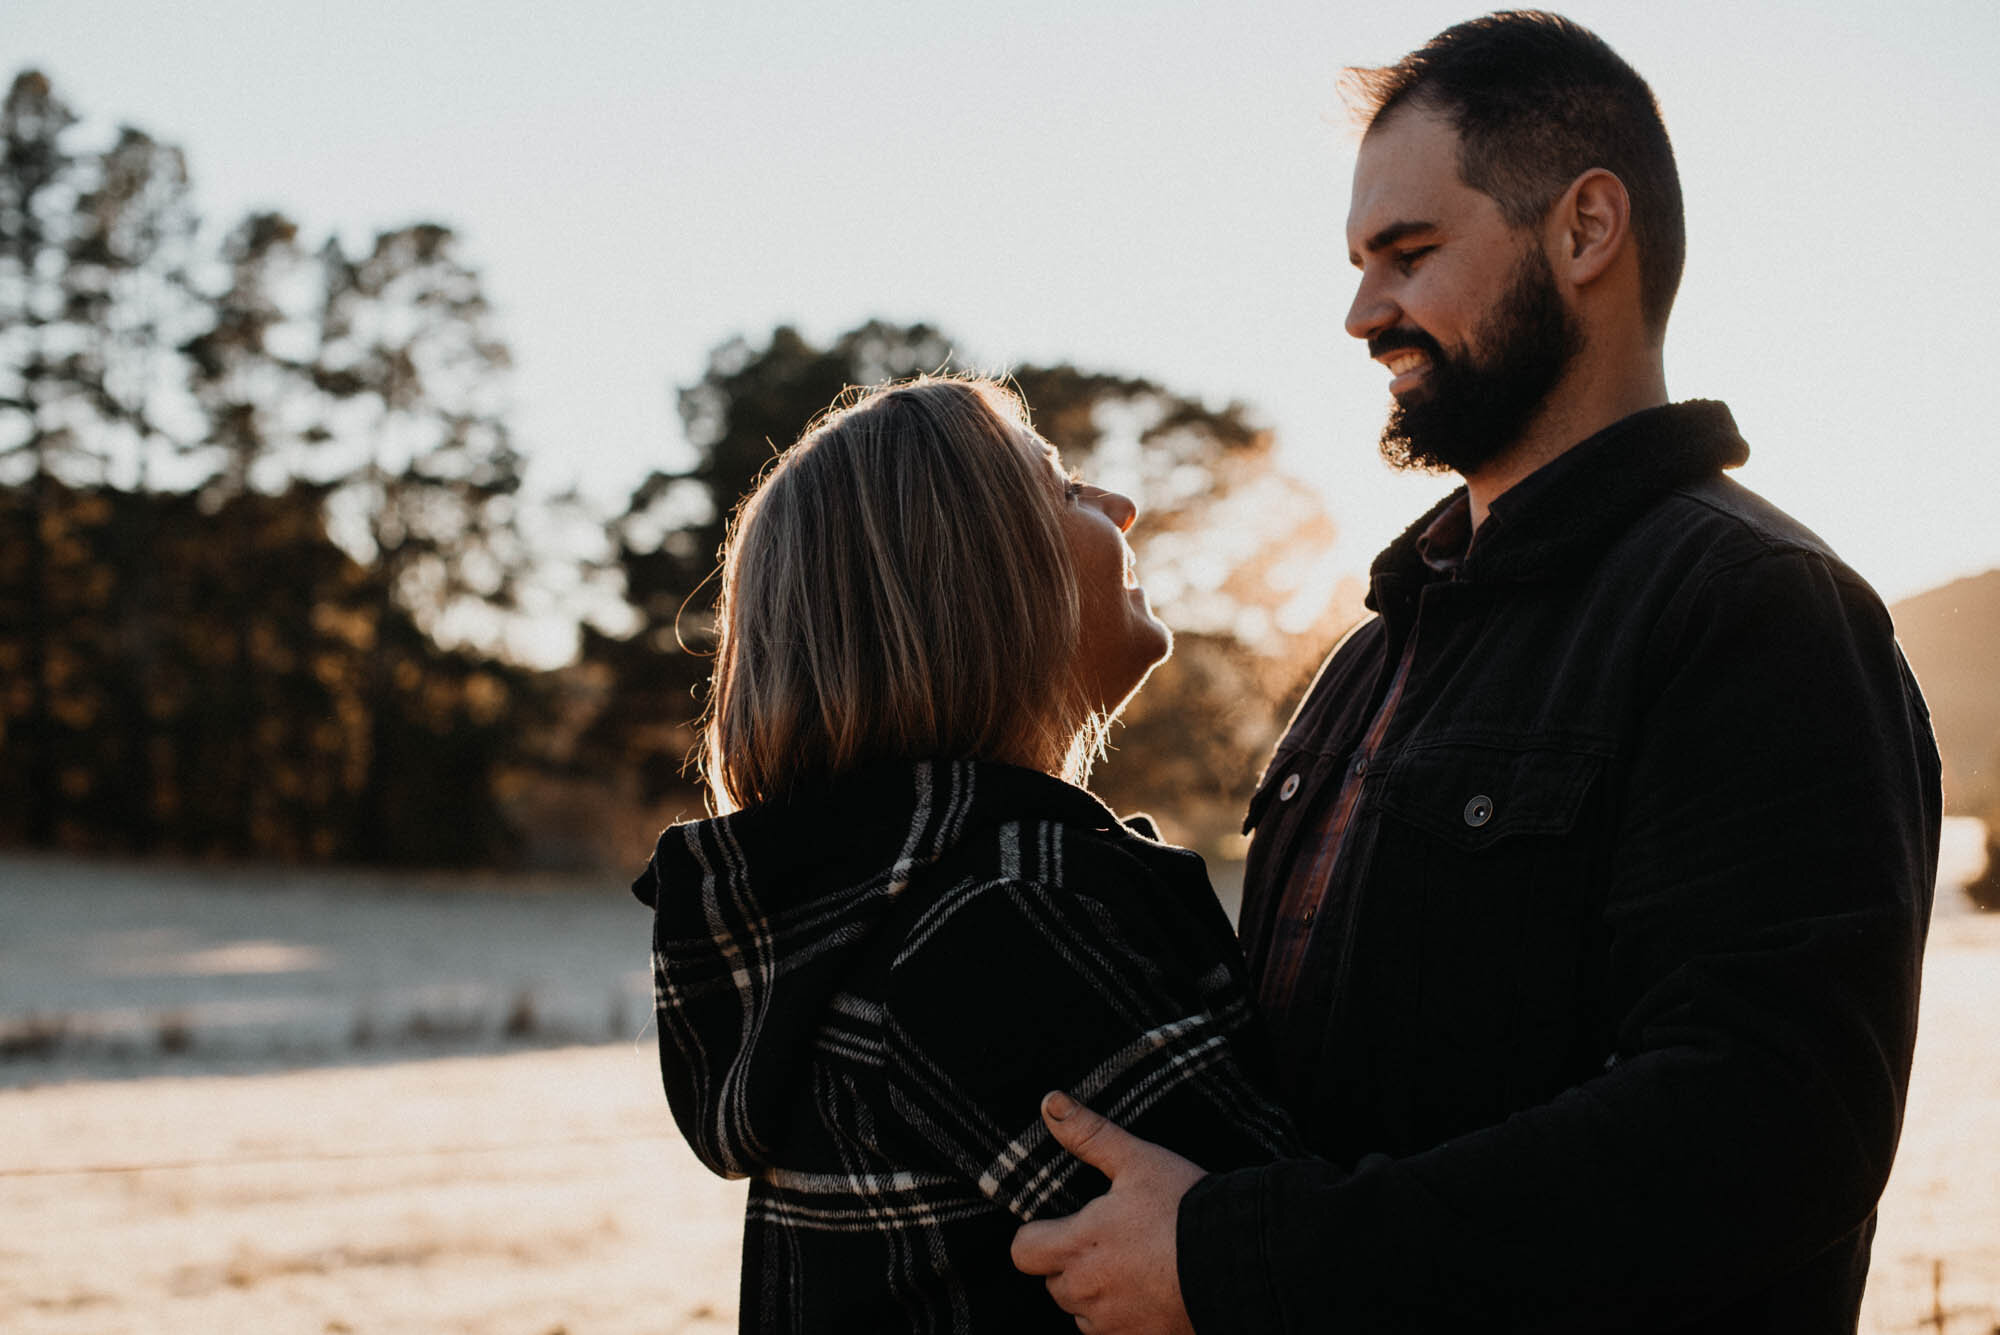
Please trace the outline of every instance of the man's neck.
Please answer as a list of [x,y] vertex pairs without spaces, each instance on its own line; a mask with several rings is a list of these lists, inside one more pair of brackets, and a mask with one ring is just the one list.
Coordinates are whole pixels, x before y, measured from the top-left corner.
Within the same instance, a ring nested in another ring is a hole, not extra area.
[[1663,368],[1657,356],[1625,376],[1591,374],[1591,368],[1579,365],[1549,395],[1516,444],[1475,471],[1464,475],[1470,502],[1470,520],[1474,536],[1488,514],[1493,501],[1534,472],[1598,432],[1632,414],[1668,402]]

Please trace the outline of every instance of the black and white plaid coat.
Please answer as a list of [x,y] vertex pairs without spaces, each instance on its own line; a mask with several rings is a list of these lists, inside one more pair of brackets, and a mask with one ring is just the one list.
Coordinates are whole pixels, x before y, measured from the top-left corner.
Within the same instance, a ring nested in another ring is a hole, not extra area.
[[1288,1119],[1266,1094],[1271,1078],[1233,933],[1196,856],[1124,826],[1089,794],[1044,775],[1001,765],[944,762],[872,768],[788,800],[666,830],[634,893],[656,909],[653,960],[664,1081],[674,1115],[691,1148],[718,1174],[750,1177],[741,1295],[743,1331],[1072,1331],[1037,1279],[1013,1271],[1007,1248],[1020,1221],[1075,1212],[1106,1183],[1055,1145],[1037,1115],[1043,1092],[1064,1087],[1138,1133],[1217,1171],[1300,1152]]

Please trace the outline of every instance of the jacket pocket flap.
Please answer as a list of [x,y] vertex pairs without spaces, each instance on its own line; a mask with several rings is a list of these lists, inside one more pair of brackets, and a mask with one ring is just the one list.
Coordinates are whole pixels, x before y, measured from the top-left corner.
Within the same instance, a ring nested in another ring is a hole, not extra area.
[[1510,837],[1563,834],[1572,828],[1591,785],[1603,768],[1605,758],[1595,753],[1545,746],[1514,747],[1484,744],[1438,743],[1411,748],[1398,757],[1386,778],[1379,799],[1384,810],[1460,848],[1477,851]]

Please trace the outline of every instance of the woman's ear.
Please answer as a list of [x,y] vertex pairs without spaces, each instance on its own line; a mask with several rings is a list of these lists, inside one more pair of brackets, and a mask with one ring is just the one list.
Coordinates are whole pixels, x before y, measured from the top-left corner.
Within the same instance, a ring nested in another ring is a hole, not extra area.
[[1593,168],[1577,176],[1551,211],[1550,218],[1555,234],[1550,254],[1558,275],[1577,287],[1590,285],[1612,267],[1615,260],[1631,245],[1630,197],[1622,181],[1607,169]]

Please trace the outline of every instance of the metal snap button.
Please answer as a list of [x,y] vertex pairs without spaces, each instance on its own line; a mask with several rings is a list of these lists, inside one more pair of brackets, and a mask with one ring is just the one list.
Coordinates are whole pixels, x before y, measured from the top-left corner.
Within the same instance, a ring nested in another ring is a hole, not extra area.
[[1464,820],[1467,825],[1475,828],[1483,826],[1489,822],[1494,813],[1493,800],[1487,795],[1476,795],[1466,803],[1463,813]]
[[1286,777],[1281,784],[1278,795],[1280,801],[1289,801],[1294,797],[1299,789],[1301,781],[1299,775],[1295,773]]
[[1357,777],[1366,775],[1369,765],[1368,758],[1364,755],[1356,757],[1352,765],[1352,771]]

